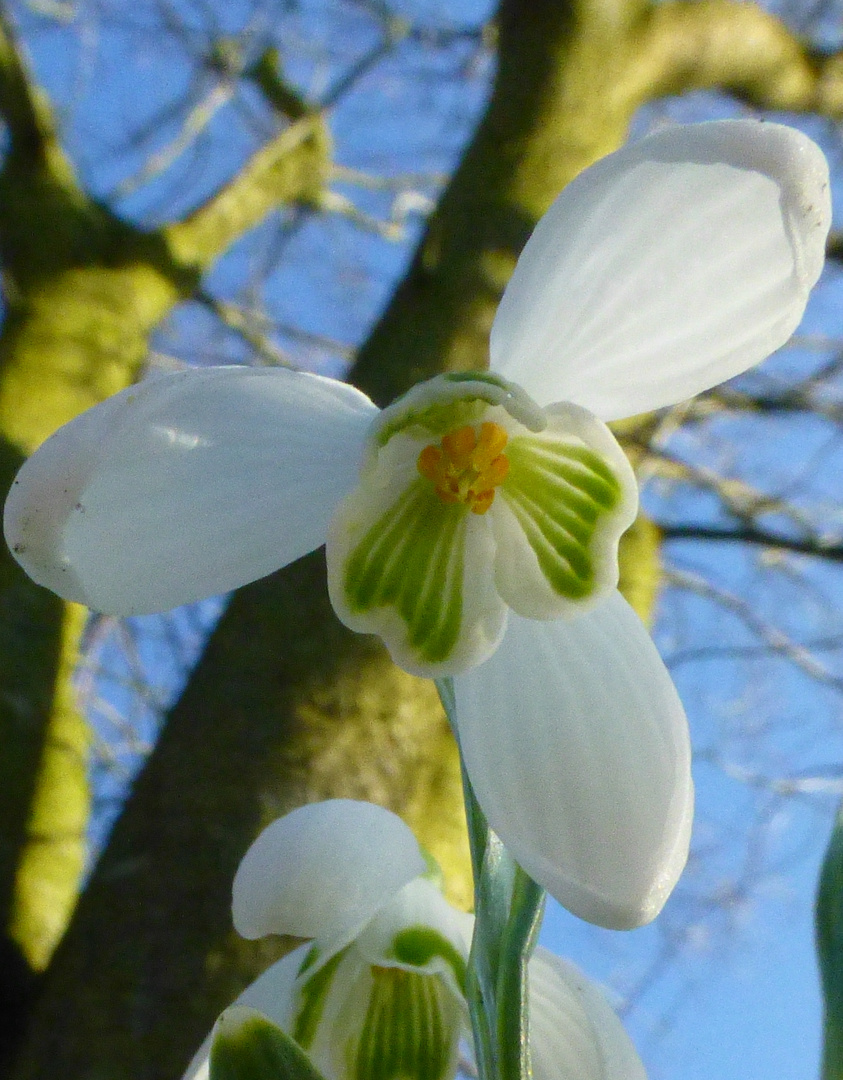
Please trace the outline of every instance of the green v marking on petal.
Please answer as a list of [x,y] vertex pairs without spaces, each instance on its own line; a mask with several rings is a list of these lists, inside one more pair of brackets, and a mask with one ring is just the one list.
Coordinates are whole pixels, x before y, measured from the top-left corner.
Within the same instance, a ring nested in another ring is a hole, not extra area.
[[508,443],[509,474],[500,491],[522,528],[528,542],[535,552],[541,570],[556,593],[571,599],[582,599],[593,591],[595,579],[594,554],[591,549],[595,534],[604,520],[620,504],[621,485],[603,458],[590,448],[561,439],[518,436]]
[[345,566],[344,581],[346,600],[352,611],[361,613],[382,607],[393,607],[407,627],[410,645],[426,663],[436,663],[448,659],[458,641],[462,623],[463,598],[464,538],[468,508],[461,505],[446,505],[437,496],[428,482],[420,479],[412,484],[388,511],[381,516],[351,553]]
[[397,933],[393,941],[391,955],[400,962],[423,968],[435,958],[443,960],[451,969],[460,991],[465,995],[466,989],[466,962],[451,942],[443,935],[431,927],[420,924],[407,927]]

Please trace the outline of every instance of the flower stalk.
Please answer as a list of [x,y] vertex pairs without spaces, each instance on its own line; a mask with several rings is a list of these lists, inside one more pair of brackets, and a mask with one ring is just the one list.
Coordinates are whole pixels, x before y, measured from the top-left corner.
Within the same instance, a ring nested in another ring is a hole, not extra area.
[[[463,783],[469,840],[475,883],[475,927],[467,975],[467,996],[474,1035],[479,1080],[530,1080],[530,1065],[527,978],[527,966],[534,947],[544,910],[545,891],[521,869],[489,826],[463,766]],[[454,688],[450,677],[435,682],[447,716],[456,735]]]

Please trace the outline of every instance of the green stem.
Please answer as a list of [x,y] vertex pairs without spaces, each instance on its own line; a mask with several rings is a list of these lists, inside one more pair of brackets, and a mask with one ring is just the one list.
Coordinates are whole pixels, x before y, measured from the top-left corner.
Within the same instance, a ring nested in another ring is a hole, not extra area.
[[[544,908],[544,892],[513,860],[496,834],[489,828],[463,765],[463,783],[470,848],[475,881],[475,910],[476,920],[468,971],[467,998],[473,1026],[479,1080],[530,1080],[527,980],[527,965],[535,943]],[[437,689],[458,742],[454,688],[451,679],[437,680]]]
[[539,931],[544,911],[545,892],[514,862],[515,878],[509,919],[501,949],[502,960],[498,973],[497,996],[497,1043],[501,1077],[505,1080],[527,1080],[530,1076],[527,968]]
[[463,766],[463,786],[468,820],[474,820],[469,827],[469,838],[475,870],[475,926],[469,963],[469,983],[473,984],[473,992],[469,1004],[475,1036],[475,1046],[479,1080],[501,1080],[497,1024],[498,1005],[497,988],[499,973],[499,945],[503,939],[508,902],[507,894],[506,866],[501,863],[503,847],[488,827]]

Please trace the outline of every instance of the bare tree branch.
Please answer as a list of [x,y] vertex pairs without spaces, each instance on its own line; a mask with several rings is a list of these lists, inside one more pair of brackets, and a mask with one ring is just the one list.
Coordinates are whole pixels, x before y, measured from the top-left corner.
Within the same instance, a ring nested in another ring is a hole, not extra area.
[[810,48],[780,20],[757,5],[731,0],[676,0],[654,6],[643,34],[642,64],[647,66],[654,96],[714,88],[727,91],[757,107],[812,112],[835,119],[843,115],[843,53],[821,54]]
[[709,540],[722,542],[743,543],[820,558],[833,562],[843,562],[843,543],[836,541],[828,544],[818,537],[801,539],[782,537],[755,527],[746,526],[733,528],[688,524],[658,524],[664,540]]
[[0,6],[0,113],[7,124],[10,135],[12,153],[36,162],[43,158],[46,142],[55,137],[50,114],[45,102],[33,87],[23,64],[12,27],[4,8]]
[[330,163],[331,140],[323,118],[318,115],[308,115],[292,124],[256,153],[239,173],[207,202],[183,221],[165,228],[164,232],[176,257],[188,265],[206,268],[238,238],[261,221],[273,209],[294,201],[318,202]]

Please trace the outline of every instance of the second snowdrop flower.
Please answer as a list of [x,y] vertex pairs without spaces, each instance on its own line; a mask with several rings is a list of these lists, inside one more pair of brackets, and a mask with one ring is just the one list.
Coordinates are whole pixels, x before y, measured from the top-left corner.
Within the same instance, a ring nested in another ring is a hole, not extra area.
[[[466,969],[474,918],[452,907],[425,874],[428,866],[410,829],[396,816],[379,806],[348,800],[335,800],[303,806],[270,825],[247,852],[234,880],[233,899],[234,925],[245,938],[282,933],[311,939],[265,971],[235,1002],[261,1013],[295,1039],[327,1080],[455,1080],[460,1039],[470,1052],[470,1030],[464,993]],[[529,1002],[534,1080],[645,1080],[644,1069],[620,1022],[595,987],[569,965],[540,948],[529,963]],[[184,1080],[207,1080],[211,1036],[190,1065]]]

